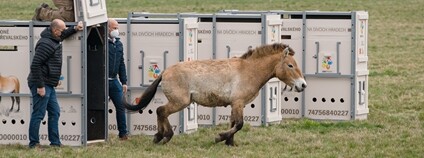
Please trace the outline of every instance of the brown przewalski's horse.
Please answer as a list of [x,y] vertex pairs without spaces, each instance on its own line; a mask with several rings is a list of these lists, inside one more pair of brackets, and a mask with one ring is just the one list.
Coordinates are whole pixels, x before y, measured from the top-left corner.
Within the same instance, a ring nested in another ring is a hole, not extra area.
[[[0,74],[0,93],[14,93],[18,94],[20,91],[20,84],[18,78],[14,76],[9,76],[5,77]],[[12,101],[12,105],[10,110],[8,111],[12,111],[14,107],[15,99],[18,106],[17,111],[16,109],[17,113],[20,109],[20,97],[18,96],[11,96]],[[1,95],[0,97],[0,103],[1,101]]]
[[276,77],[296,91],[301,92],[305,89],[307,85],[301,72],[293,56],[296,53],[286,45],[279,43],[278,44],[264,45],[251,50],[240,57],[220,60],[203,60],[182,62],[172,66],[163,71],[161,75],[149,86],[141,97],[138,105],[130,105],[126,100],[124,95],[123,103],[126,108],[134,111],[144,109],[150,103],[156,92],[158,85],[162,80],[162,89],[169,102],[162,106],[158,107],[156,111],[157,115],[158,131],[154,136],[153,143],[158,143],[162,141],[164,144],[170,141],[174,134],[168,119],[168,116],[185,108],[191,103],[195,102],[202,106],[213,107],[231,105],[230,130],[221,133],[214,139],[217,143],[225,140],[225,144],[234,146],[234,134],[242,128],[243,124],[243,109],[246,104],[254,100],[259,93],[259,91],[271,78]]

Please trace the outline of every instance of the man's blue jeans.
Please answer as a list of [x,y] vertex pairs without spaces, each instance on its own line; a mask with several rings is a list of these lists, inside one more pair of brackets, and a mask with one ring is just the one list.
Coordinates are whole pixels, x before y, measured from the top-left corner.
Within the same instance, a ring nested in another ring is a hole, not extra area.
[[48,138],[50,142],[50,145],[57,145],[57,146],[61,145],[59,134],[58,123],[60,115],[60,108],[57,100],[56,93],[54,87],[46,85],[45,88],[45,96],[41,97],[37,92],[37,85],[29,85],[32,94],[33,104],[33,110],[31,116],[29,127],[29,139],[30,141],[29,146],[32,147],[40,143],[39,138],[39,131],[41,122],[44,118],[47,110],[48,114]]
[[122,137],[128,134],[126,122],[126,117],[125,108],[122,104],[123,91],[122,86],[118,80],[119,79],[112,79],[114,80],[109,80],[109,96],[113,103],[115,107],[116,111],[116,116],[117,124],[119,132],[119,137]]

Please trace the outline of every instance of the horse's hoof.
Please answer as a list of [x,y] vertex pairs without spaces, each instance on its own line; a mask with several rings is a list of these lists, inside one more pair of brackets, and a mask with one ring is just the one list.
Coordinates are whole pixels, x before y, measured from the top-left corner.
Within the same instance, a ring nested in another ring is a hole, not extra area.
[[215,143],[218,143],[224,140],[225,140],[221,134],[220,134],[216,137],[215,138]]
[[163,139],[160,139],[156,137],[154,137],[153,142],[153,143],[157,144]]
[[163,137],[165,138],[163,139],[162,144],[165,144],[169,142],[171,140],[167,137]]
[[154,145],[155,144],[157,144],[161,141],[159,140],[155,137],[153,140]]
[[235,146],[234,141],[230,140],[226,140],[225,143],[227,146]]
[[163,138],[163,136],[159,136],[161,135],[157,133],[157,134],[154,135],[153,143],[158,144]]

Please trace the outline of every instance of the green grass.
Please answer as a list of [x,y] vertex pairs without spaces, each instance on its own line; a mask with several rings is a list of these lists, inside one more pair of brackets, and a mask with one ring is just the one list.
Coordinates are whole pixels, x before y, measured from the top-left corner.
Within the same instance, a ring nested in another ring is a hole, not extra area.
[[[211,13],[223,9],[256,10],[276,10],[299,11],[307,10],[340,11],[365,10],[369,12],[369,55],[369,104],[370,112],[367,120],[361,121],[334,122],[314,121],[305,119],[297,120],[285,120],[279,125],[257,128],[246,126],[235,136],[237,147],[228,147],[221,143],[217,144],[213,143],[215,135],[221,131],[226,130],[228,126],[220,126],[212,128],[199,128],[197,132],[175,136],[170,143],[163,145],[153,145],[151,136],[133,136],[130,141],[124,142],[120,141],[113,135],[108,142],[91,145],[86,148],[48,148],[41,150],[28,150],[25,146],[17,145],[0,145],[1,157],[422,157],[424,153],[424,42],[424,0],[378,0],[305,0],[301,1],[289,0],[278,1],[274,0],[236,0],[232,1],[226,0],[189,0],[185,1],[175,0],[159,0],[151,1],[129,0],[107,0],[108,16],[113,17],[126,17],[129,11],[145,11],[159,13],[167,13],[188,12]],[[37,0],[26,1],[20,0],[2,0],[0,4],[1,12],[0,19],[15,19],[26,20],[31,19],[35,7],[44,0]]]

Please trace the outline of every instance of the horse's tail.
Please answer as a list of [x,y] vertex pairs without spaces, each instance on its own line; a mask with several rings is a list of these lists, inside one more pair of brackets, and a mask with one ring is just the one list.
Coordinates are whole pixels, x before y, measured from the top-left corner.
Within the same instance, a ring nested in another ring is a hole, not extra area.
[[132,105],[127,102],[126,95],[123,95],[123,104],[126,109],[134,111],[142,110],[147,107],[147,106],[153,98],[157,90],[157,88],[162,79],[162,75],[160,75],[145,91],[140,98],[140,100],[137,105]]

